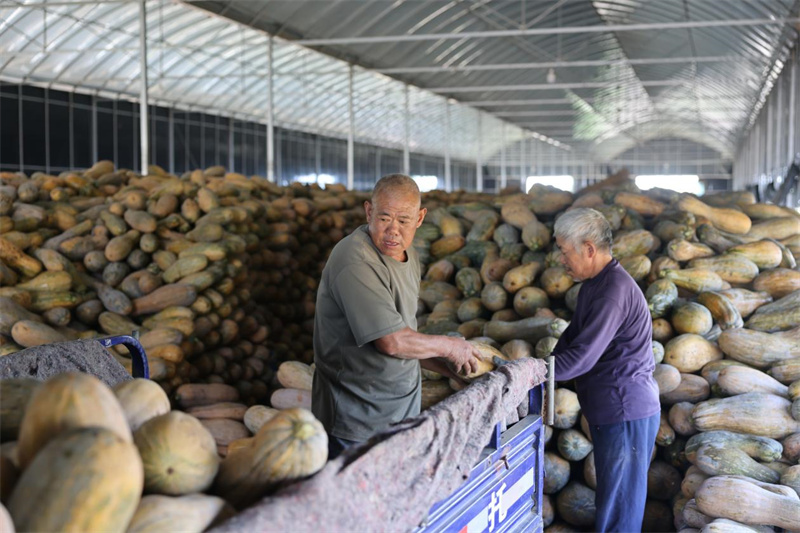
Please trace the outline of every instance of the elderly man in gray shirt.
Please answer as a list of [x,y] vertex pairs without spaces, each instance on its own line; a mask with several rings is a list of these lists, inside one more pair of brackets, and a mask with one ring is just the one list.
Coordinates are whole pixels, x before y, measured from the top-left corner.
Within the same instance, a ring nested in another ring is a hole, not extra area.
[[478,351],[469,343],[460,338],[421,334],[416,331],[416,314],[421,274],[418,256],[411,245],[417,228],[422,224],[427,210],[421,208],[420,192],[415,182],[407,175],[393,174],[381,178],[374,188],[371,201],[364,202],[368,224],[360,227],[336,245],[323,271],[317,297],[314,331],[315,372],[312,390],[312,411],[329,433],[329,458],[335,457],[347,446],[363,442],[390,425],[420,413],[421,393],[421,366],[453,378],[476,370]]

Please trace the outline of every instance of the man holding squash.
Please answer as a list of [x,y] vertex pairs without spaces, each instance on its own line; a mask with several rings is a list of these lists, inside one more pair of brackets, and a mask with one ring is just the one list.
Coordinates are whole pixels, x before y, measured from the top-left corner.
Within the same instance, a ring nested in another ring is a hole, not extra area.
[[329,437],[329,458],[335,457],[347,446],[367,441],[372,435],[406,418],[419,415],[421,402],[421,366],[451,377],[477,371],[477,349],[463,339],[417,333],[416,319],[421,273],[419,260],[412,241],[425,216],[418,187],[410,177],[400,174],[384,176],[375,186],[370,200],[364,203],[368,224],[361,226],[334,247],[323,271],[317,297],[314,331],[315,370],[312,389],[312,411],[325,427]]
[[555,357],[555,378],[559,381],[575,380],[575,386],[583,413],[589,424],[593,443],[597,482],[596,503],[596,531],[641,531],[647,491],[647,475],[660,419],[660,408],[657,384],[652,376],[655,367],[652,349],[652,322],[644,295],[636,283],[611,254],[612,230],[605,218],[596,210],[583,208],[568,211],[556,220],[554,232],[562,263],[574,280],[582,282],[575,311],[569,326],[561,336],[552,353]]

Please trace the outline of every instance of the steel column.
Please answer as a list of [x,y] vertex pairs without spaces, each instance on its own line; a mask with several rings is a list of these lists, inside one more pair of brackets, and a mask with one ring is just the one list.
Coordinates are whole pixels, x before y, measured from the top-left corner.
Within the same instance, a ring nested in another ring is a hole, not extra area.
[[766,152],[765,156],[766,160],[766,173],[771,176],[773,175],[773,142],[774,127],[773,98],[769,98],[766,104]]
[[526,145],[528,132],[526,130],[522,130],[522,136],[519,142],[519,159],[520,181],[520,189],[524,192],[526,192],[525,183],[527,175],[525,168],[526,166]]
[[444,165],[445,181],[445,189],[448,193],[452,191],[451,159],[450,156],[451,125],[450,112],[450,101],[445,99],[445,152],[444,157],[445,161]]
[[798,48],[796,47],[791,58],[790,81],[790,90],[789,113],[790,118],[787,137],[788,143],[788,159],[787,163],[791,164],[795,159],[798,151],[795,140],[796,130],[796,124],[798,120],[797,99],[797,93],[799,89],[797,83],[797,71],[800,60],[798,56]]
[[500,166],[500,178],[499,191],[501,191],[507,187],[506,153],[506,124],[504,121],[501,126],[501,150],[500,155],[501,159]]
[[93,163],[98,161],[99,154],[98,139],[98,127],[97,104],[97,95],[92,95],[92,109],[91,113],[92,127],[92,161]]
[[351,63],[348,69],[348,126],[347,149],[347,190],[354,190],[354,137],[355,133],[354,110],[354,82],[353,84],[354,69]]
[[175,173],[175,146],[174,123],[174,109],[169,107],[168,114],[168,140],[169,160],[168,158],[169,172],[171,173]]
[[[229,119],[229,133],[228,142],[229,146],[228,153],[229,154],[228,161],[228,168],[230,172],[235,172],[234,141],[234,121],[231,116]],[[188,154],[188,148],[184,151]]]
[[477,144],[476,167],[476,192],[483,192],[483,172],[482,165],[483,167],[482,156],[482,113],[478,112],[477,123]]
[[268,40],[268,67],[269,69],[267,79],[267,133],[266,137],[267,149],[267,177],[270,182],[275,182],[274,131],[274,88],[273,47],[273,38],[271,35]]
[[69,136],[69,162],[70,168],[75,168],[74,155],[74,110],[74,93],[69,93],[69,114],[68,118]]
[[409,94],[409,85],[405,83],[404,88],[404,134],[403,157],[403,173],[410,176],[410,152],[409,147],[410,139]]
[[140,146],[141,163],[140,167],[142,175],[146,175],[150,159],[149,156],[149,135],[148,82],[147,49],[147,41],[146,0],[140,0],[139,7],[139,33],[140,73]]
[[784,131],[783,125],[786,117],[783,113],[783,84],[783,76],[777,80],[777,108],[776,113],[777,119],[776,124],[775,143],[775,152],[774,161],[782,170],[785,165],[786,161],[782,156],[783,147],[782,142]]
[[49,89],[45,89],[44,94],[44,119],[45,141],[45,171],[48,175],[50,172],[50,139],[49,100]]

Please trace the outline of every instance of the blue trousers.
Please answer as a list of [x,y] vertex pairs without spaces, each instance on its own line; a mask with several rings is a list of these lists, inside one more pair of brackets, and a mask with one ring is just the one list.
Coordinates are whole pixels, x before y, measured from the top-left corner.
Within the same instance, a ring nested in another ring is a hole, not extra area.
[[595,502],[596,510],[596,532],[641,532],[647,493],[647,482],[650,459],[660,421],[660,414],[648,418],[606,425],[591,425],[590,430],[593,441],[597,483]]

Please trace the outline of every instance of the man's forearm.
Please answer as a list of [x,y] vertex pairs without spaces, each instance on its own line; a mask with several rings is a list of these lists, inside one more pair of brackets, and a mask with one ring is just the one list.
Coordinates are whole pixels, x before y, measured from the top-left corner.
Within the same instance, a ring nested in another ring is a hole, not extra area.
[[421,360],[447,356],[449,352],[453,339],[445,336],[421,334],[409,328],[404,328],[403,330],[387,335],[375,341],[378,350],[388,355],[403,359],[416,359]]

